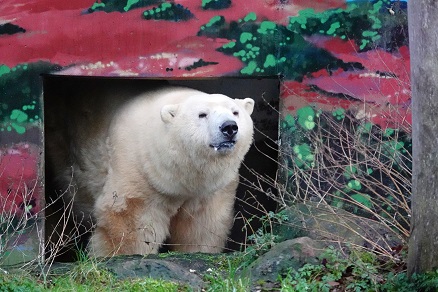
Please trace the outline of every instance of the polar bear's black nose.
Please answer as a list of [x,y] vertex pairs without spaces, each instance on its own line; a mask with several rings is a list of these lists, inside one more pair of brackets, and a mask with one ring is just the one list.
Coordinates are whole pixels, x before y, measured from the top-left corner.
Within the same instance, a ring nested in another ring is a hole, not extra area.
[[220,130],[223,134],[225,137],[230,139],[234,137],[237,133],[238,131],[238,127],[235,121],[230,121],[232,120],[224,122],[220,127]]

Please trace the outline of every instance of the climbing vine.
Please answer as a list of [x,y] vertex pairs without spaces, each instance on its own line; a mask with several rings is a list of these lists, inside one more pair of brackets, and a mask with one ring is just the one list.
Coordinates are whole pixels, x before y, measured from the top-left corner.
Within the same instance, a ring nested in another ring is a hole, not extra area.
[[[380,127],[365,120],[358,120],[353,117],[352,113],[342,108],[336,108],[329,112],[318,111],[310,106],[299,108],[294,115],[290,114],[285,116],[281,125],[283,152],[291,154],[285,156],[287,167],[288,186],[292,201],[305,199],[320,200],[323,193],[325,202],[335,207],[343,208],[356,214],[367,216],[378,214],[385,218],[396,218],[402,226],[408,227],[406,212],[409,208],[410,196],[410,188],[412,143],[410,134],[398,129]],[[405,210],[399,206],[406,206]]]

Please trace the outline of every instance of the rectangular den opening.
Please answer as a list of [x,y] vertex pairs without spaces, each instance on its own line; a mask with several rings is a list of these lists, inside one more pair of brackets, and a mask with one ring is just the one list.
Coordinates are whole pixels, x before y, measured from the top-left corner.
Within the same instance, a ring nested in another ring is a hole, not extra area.
[[[255,100],[255,107],[251,116],[254,123],[254,141],[244,160],[239,172],[240,176],[234,207],[234,223],[226,244],[224,251],[242,250],[249,244],[248,237],[261,226],[260,217],[271,211],[275,211],[277,206],[272,197],[276,195],[275,185],[269,182],[277,177],[278,164],[279,94],[281,80],[277,76],[260,78],[234,78],[230,77],[195,79],[160,79],[105,77],[94,77],[47,75],[43,78],[45,161],[46,220],[45,226],[46,256],[55,257],[57,261],[71,261],[75,259],[78,249],[86,248],[92,228],[87,222],[87,218],[82,216],[80,220],[71,214],[72,208],[71,199],[65,196],[65,191],[58,186],[58,177],[63,170],[58,167],[76,154],[69,152],[69,137],[73,135],[80,135],[82,131],[93,132],[103,125],[93,123],[93,116],[98,115],[109,105],[118,104],[118,92],[134,95],[164,84],[188,87],[211,94],[218,93],[234,98],[245,98],[250,97]],[[69,188],[81,187],[71,184]],[[165,243],[160,250],[166,250]],[[80,125],[83,129],[75,126]]]

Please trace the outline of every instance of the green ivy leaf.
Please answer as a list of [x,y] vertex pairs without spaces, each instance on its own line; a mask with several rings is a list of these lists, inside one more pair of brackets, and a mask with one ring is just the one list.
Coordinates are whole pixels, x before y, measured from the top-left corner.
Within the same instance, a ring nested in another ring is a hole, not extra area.
[[372,207],[372,203],[369,195],[356,193],[356,194],[351,195],[351,198],[357,202],[368,208],[370,208]]

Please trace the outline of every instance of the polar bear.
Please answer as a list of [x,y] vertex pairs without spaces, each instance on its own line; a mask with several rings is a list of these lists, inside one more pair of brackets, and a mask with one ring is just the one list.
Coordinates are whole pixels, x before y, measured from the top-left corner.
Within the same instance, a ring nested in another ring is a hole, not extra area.
[[[144,254],[157,253],[160,247],[166,240],[172,250],[188,252],[219,252],[223,249],[233,222],[233,208],[238,180],[239,168],[253,140],[253,123],[250,116],[254,108],[254,99],[236,99],[220,94],[209,94],[190,88],[166,86],[133,96],[127,94],[110,99],[96,99],[85,106],[79,101],[74,101],[79,109],[72,111],[73,105],[66,105],[68,131],[53,132],[54,145],[47,147],[53,151],[52,159],[55,171],[62,174],[57,178],[65,187],[69,185],[68,192],[74,199],[74,209],[85,217],[91,217],[95,225],[88,248],[92,256],[110,256],[120,254]],[[63,152],[60,148],[69,149]],[[90,100],[90,96],[82,100]]]

